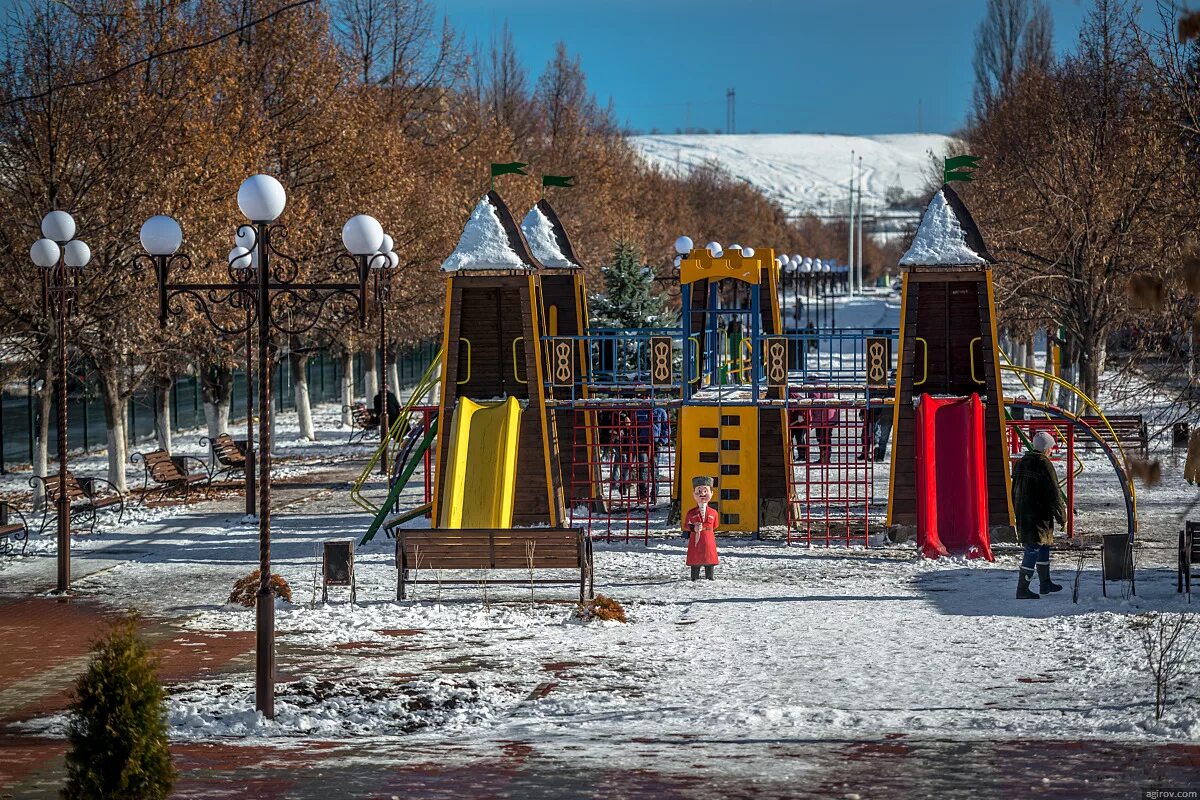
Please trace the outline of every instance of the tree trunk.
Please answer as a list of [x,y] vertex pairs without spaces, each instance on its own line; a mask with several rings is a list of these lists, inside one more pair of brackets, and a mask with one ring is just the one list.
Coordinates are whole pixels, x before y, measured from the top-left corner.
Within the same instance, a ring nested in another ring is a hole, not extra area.
[[297,410],[300,434],[303,439],[310,441],[316,440],[312,417],[306,368],[310,357],[308,353],[292,352],[290,355],[294,388],[294,400]]
[[[1079,360],[1078,349],[1073,339],[1069,338],[1061,349],[1061,380],[1067,384],[1075,384],[1077,380],[1076,372],[1079,366]],[[1057,394],[1057,405],[1065,410],[1075,412],[1075,395],[1066,386],[1060,385]]]
[[207,429],[207,435],[210,440],[227,431],[233,388],[233,370],[227,367],[219,365],[200,368],[201,384],[201,393]]
[[[42,363],[38,379],[40,386],[36,393],[36,426],[33,474],[44,479],[47,475],[49,458],[48,439],[52,412],[52,405],[55,392],[52,361],[47,357]],[[44,486],[38,481],[34,488],[33,506],[40,511],[45,498]]]
[[156,413],[155,418],[155,435],[157,447],[170,453],[172,448],[171,423],[171,390],[174,383],[174,376],[157,381],[153,388]]
[[349,427],[352,423],[352,414],[351,407],[354,403],[354,361],[353,352],[347,348],[341,355],[342,373],[341,377],[342,417],[342,425]]
[[366,395],[366,403],[370,407],[378,391],[377,369],[374,348],[368,348],[364,353],[364,362],[365,366],[364,375],[364,387]]
[[1079,387],[1086,396],[1094,401],[1098,398],[1099,379],[1105,369],[1106,349],[1105,334],[1096,335],[1080,355],[1080,376]]
[[1026,368],[1035,368],[1035,358],[1034,341],[1032,335],[1024,340],[1023,345],[1023,363]]
[[127,491],[125,466],[127,459],[126,422],[128,414],[128,397],[123,393],[120,381],[120,370],[113,368],[99,368],[97,372],[100,385],[105,417],[107,448],[107,478],[121,494]]
[[[1053,334],[1051,330],[1047,329],[1046,334],[1046,342],[1044,368],[1043,372],[1049,375],[1054,375],[1054,344],[1052,340]],[[1043,378],[1041,397],[1042,402],[1050,403],[1054,397],[1055,383],[1048,378]]]

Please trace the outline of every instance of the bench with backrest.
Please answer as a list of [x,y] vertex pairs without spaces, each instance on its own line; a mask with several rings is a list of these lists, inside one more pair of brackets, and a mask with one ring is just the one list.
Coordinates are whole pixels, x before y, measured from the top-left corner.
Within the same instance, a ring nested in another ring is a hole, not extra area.
[[[99,511],[114,510],[118,512],[118,524],[123,517],[125,498],[111,482],[100,478],[88,477],[77,477],[69,470],[65,473],[66,483],[66,493],[70,510],[71,521],[81,520],[94,532]],[[60,495],[60,481],[57,473],[43,478],[36,476],[29,481],[34,487],[39,483],[43,486],[45,496],[42,522],[39,531],[44,531],[53,519],[57,518]]]
[[343,411],[351,411],[351,417],[350,434],[348,443],[353,443],[356,438],[360,441],[364,440],[368,434],[378,430],[379,420],[372,410],[363,403],[357,403],[351,406],[343,406]]
[[[1119,454],[1122,450],[1127,458],[1147,459],[1149,454],[1148,429],[1141,415],[1105,415],[1112,432],[1100,417],[1092,416],[1081,416],[1080,420],[1090,426],[1102,440]],[[1096,446],[1085,438],[1077,437],[1077,441],[1084,447]],[[1112,438],[1115,432],[1116,439]]]
[[227,433],[222,433],[212,439],[206,436],[200,439],[201,446],[209,446],[216,462],[211,473],[211,481],[215,482],[220,475],[231,479],[236,472],[244,472],[246,464],[245,440],[239,441],[234,439]]
[[188,455],[174,456],[161,449],[145,453],[135,453],[130,460],[135,464],[142,462],[144,470],[144,478],[141,499],[143,505],[151,495],[164,496],[171,492],[181,493],[185,501],[189,498],[193,487],[206,488],[210,482],[210,475],[207,464],[200,458]]
[[23,515],[6,501],[0,501],[0,548],[0,552],[6,555],[14,551],[17,542],[21,542],[21,554],[24,554],[28,541],[29,532],[27,523]]
[[[519,529],[436,529],[414,530],[401,529],[396,532],[396,555],[398,574],[397,598],[404,601],[408,584],[480,583],[479,579],[452,580],[442,576],[440,571],[479,570],[520,570],[527,572],[549,569],[577,571],[577,576],[567,579],[532,578],[528,575],[518,579],[485,580],[486,583],[526,585],[533,584],[578,584],[580,603],[593,592],[592,543],[580,528],[523,528]],[[418,577],[429,572],[438,572],[434,579]]]

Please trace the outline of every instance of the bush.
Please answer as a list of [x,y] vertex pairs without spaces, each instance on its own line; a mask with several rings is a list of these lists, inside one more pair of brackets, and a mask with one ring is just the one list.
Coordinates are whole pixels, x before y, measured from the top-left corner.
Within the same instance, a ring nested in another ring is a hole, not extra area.
[[[260,579],[260,570],[256,569],[246,576],[236,581],[228,602],[236,603],[248,608],[255,606]],[[288,603],[292,603],[292,593],[289,586],[279,574],[271,574],[271,585],[276,596],[281,598]]]
[[138,635],[136,620],[128,619],[116,624],[106,636],[94,646],[92,659],[86,672],[76,684],[68,730],[67,783],[62,795],[69,800],[94,800],[98,798],[127,798],[131,800],[150,800],[167,797],[175,780],[168,744],[163,691],[156,674],[157,659]]
[[602,595],[597,596],[579,607],[579,615],[585,622],[594,619],[604,621],[613,620],[623,623],[627,622],[626,614],[621,604],[612,598]]

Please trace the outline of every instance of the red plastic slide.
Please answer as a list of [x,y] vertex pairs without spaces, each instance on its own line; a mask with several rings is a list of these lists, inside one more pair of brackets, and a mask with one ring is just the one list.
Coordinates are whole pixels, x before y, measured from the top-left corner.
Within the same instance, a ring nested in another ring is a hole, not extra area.
[[919,398],[916,414],[916,471],[918,544],[924,557],[934,558],[951,554],[964,554],[969,558],[983,557],[992,562],[987,522],[987,490],[983,408],[978,394],[959,399],[935,399],[924,393]]

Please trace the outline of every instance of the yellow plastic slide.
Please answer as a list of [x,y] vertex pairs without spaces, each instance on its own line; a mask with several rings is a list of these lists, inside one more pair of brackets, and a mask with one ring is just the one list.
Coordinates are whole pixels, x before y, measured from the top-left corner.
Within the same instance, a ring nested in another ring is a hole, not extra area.
[[517,400],[511,397],[502,403],[486,406],[461,397],[455,412],[448,452],[448,468],[441,508],[439,526],[446,528],[510,528],[512,521],[521,408]]

